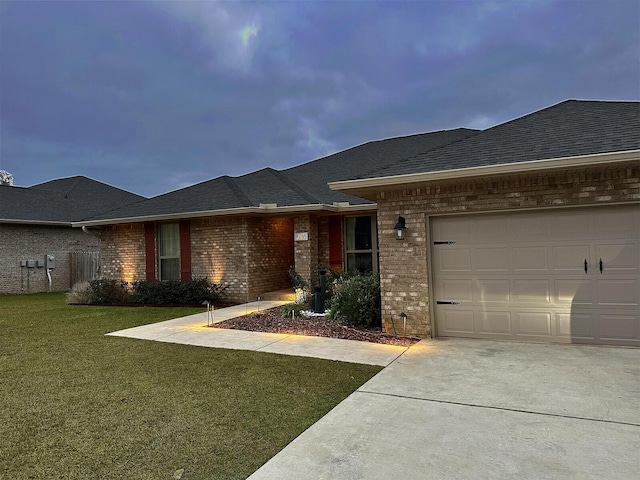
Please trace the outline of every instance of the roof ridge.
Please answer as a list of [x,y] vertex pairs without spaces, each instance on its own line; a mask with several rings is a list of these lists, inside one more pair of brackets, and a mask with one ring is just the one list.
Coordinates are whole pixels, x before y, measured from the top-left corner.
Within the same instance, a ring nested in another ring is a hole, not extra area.
[[320,204],[321,202],[315,197],[311,195],[303,189],[283,172],[269,167],[267,169],[283,183],[285,183],[288,187],[294,191],[309,203],[313,203]]
[[252,206],[252,201],[236,183],[235,178],[226,175],[221,177],[220,177],[227,185],[236,196],[239,200],[245,204],[245,206]]

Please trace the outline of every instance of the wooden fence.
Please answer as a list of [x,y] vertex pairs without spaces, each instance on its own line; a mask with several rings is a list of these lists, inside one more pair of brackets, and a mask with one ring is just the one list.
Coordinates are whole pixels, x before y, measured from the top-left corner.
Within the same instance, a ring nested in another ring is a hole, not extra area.
[[100,252],[70,252],[70,287],[73,287],[76,283],[95,279],[99,277],[101,270],[101,259]]

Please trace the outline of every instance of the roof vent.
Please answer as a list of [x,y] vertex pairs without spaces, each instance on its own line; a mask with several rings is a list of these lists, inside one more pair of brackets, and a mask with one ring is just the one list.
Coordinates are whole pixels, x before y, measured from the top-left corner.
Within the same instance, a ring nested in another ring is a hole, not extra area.
[[266,209],[277,208],[277,203],[260,203],[259,206],[262,209]]

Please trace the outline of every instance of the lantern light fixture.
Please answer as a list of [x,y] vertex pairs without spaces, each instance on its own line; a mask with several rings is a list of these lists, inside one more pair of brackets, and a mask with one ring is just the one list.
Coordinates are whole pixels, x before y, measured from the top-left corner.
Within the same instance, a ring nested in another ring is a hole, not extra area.
[[405,238],[406,226],[405,218],[401,216],[398,216],[398,220],[394,228],[395,236],[396,240],[404,240]]

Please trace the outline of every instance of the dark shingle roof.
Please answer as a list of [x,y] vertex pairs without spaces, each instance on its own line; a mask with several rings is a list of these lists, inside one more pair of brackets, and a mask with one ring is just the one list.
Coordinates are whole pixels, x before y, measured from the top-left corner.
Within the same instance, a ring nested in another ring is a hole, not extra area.
[[485,130],[466,140],[402,160],[366,174],[351,178],[373,178],[503,164],[640,149],[640,102],[617,102],[568,100],[561,103]]
[[30,187],[0,186],[0,221],[59,223],[69,224],[111,209],[118,208],[131,203],[142,201],[143,197],[83,176],[75,176],[34,185]]
[[238,177],[223,176],[165,194],[109,212],[102,213],[86,220],[92,221],[194,213],[248,207],[258,207],[262,204],[275,204],[282,206],[318,205],[349,201],[353,204],[366,204],[371,202],[361,198],[330,190],[327,183],[348,175],[356,175],[408,156],[414,155],[477,134],[476,130],[458,129],[449,131],[434,132],[371,142],[295,167],[281,171],[267,168]]

